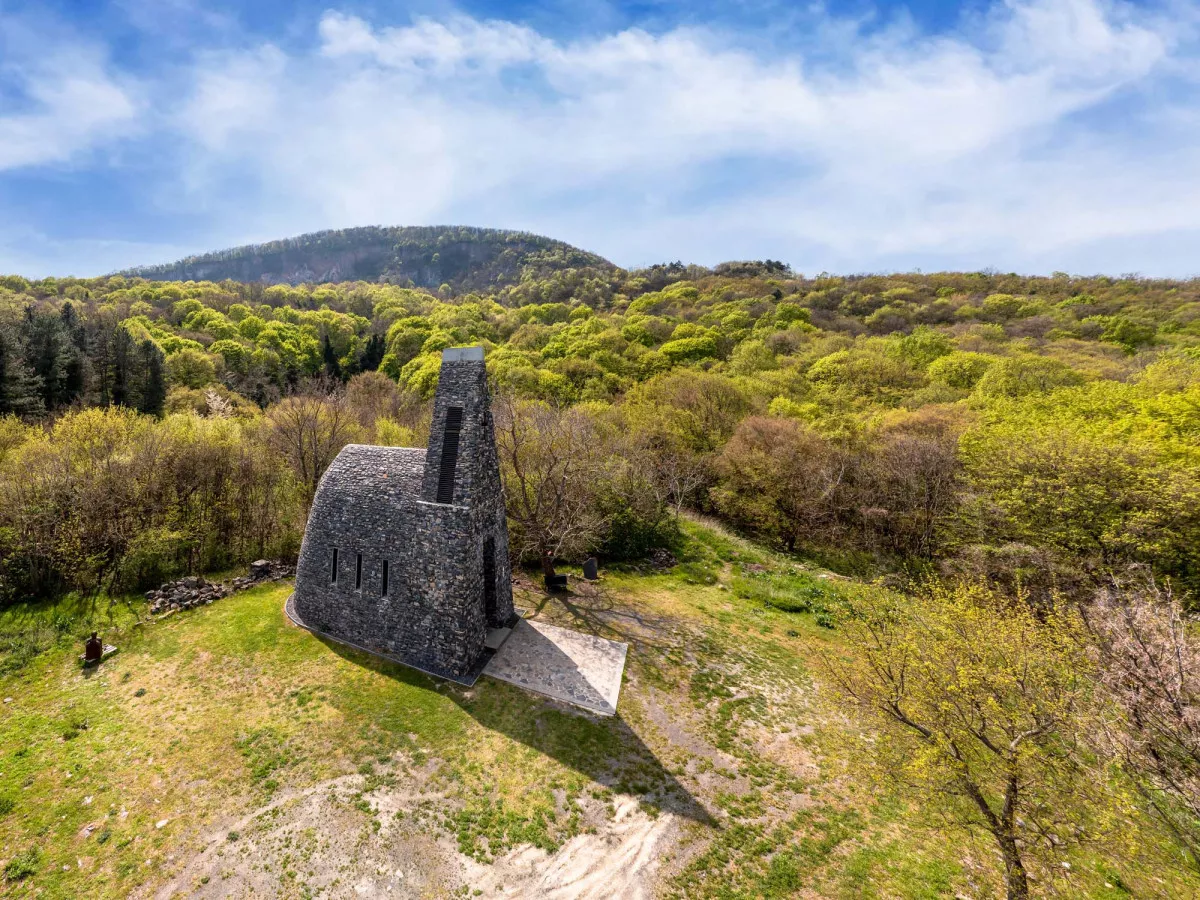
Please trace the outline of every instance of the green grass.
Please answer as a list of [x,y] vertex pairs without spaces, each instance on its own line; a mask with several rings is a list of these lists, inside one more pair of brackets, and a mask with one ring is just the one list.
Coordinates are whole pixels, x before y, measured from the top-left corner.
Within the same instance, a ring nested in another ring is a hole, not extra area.
[[[834,898],[987,896],[999,889],[994,854],[987,841],[943,829],[936,810],[915,808],[875,775],[869,733],[823,680],[821,652],[852,653],[838,631],[822,627],[818,618],[858,591],[880,589],[826,577],[803,561],[764,551],[722,531],[688,522],[678,568],[650,575],[628,569],[607,575],[599,608],[616,608],[622,616],[594,617],[585,596],[543,602],[541,615],[632,643],[619,717],[600,720],[571,714],[511,686],[484,679],[470,692],[321,640],[288,624],[281,610],[290,584],[263,586],[161,621],[139,624],[136,606],[119,605],[104,635],[122,651],[95,671],[80,669],[78,635],[88,615],[77,599],[0,613],[4,634],[50,629],[0,677],[0,776],[0,895],[43,898],[124,897],[135,891],[152,894],[213,832],[226,856],[245,853],[273,824],[289,795],[349,775],[360,781],[340,802],[363,830],[358,842],[385,840],[387,832],[443,834],[464,854],[484,864],[523,844],[551,852],[600,823],[620,798],[632,798],[652,817],[669,808],[684,811],[684,857],[663,890],[669,897],[792,897],[803,891]],[[1099,847],[1072,858],[1074,874],[1059,896],[1185,896],[1194,886],[1164,861],[1167,843],[1150,841],[1135,850]],[[283,896],[304,896],[306,875],[290,849],[263,862],[279,875]],[[390,792],[418,782],[429,794],[393,814],[381,811]]]

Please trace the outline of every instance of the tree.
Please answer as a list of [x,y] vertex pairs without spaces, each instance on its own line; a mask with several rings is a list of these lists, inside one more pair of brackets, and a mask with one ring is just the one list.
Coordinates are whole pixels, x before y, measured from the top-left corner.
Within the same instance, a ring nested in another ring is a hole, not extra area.
[[341,379],[342,375],[342,369],[336,354],[333,348],[328,333],[323,337],[322,356],[325,374],[331,378]]
[[1200,641],[1190,631],[1179,600],[1146,573],[1136,573],[1131,577],[1118,580],[1100,590],[1085,611],[1087,623],[1096,639],[1102,684],[1122,718],[1104,730],[1110,748],[1134,777],[1141,793],[1187,852],[1192,866],[1200,870]]
[[71,340],[74,350],[70,355],[65,367],[63,388],[64,402],[70,403],[86,394],[88,376],[87,333],[80,321],[74,307],[70,302],[65,302],[60,310],[60,316],[64,330]]
[[358,360],[358,367],[360,372],[373,372],[378,370],[383,360],[386,348],[384,337],[377,333],[372,333],[369,338]]
[[1146,563],[1195,589],[1200,585],[1200,471],[1171,452],[1172,448],[1161,436],[1152,441],[1120,433],[1096,433],[1096,427],[1072,417],[1067,406],[1056,407],[1052,422],[1035,416],[1036,411],[1018,406],[1005,410],[1004,417],[968,431],[962,439],[962,457],[974,499],[975,525],[990,542],[1013,541],[1053,549],[1089,573],[1097,584],[1132,561]]
[[953,824],[989,833],[1001,853],[1008,900],[1029,898],[1027,861],[1053,847],[1079,839],[1078,804],[1070,803],[1104,782],[1091,771],[1083,739],[1094,725],[1089,709],[1095,676],[1078,614],[1062,603],[1033,611],[1021,597],[1004,597],[977,585],[961,583],[950,587],[931,585],[909,598],[871,591],[850,602],[843,622],[849,645],[857,649],[856,660],[825,655],[825,663],[837,685],[872,714],[888,736],[879,749],[889,755],[900,781],[917,788],[921,800],[940,793],[950,799]]
[[140,358],[143,380],[137,409],[141,412],[156,416],[162,415],[166,394],[163,354],[154,342],[148,339],[140,346]]
[[315,495],[320,479],[340,450],[360,436],[361,430],[342,391],[336,390],[328,393],[307,393],[286,398],[271,408],[267,415],[267,441],[269,446],[287,462],[301,487],[303,503],[306,516]]
[[40,380],[42,403],[47,411],[53,411],[73,399],[68,389],[68,373],[78,354],[61,317],[50,313],[40,313],[28,306],[23,328],[25,357],[28,367]]
[[648,425],[630,436],[631,445],[630,450],[635,459],[646,465],[650,481],[658,490],[664,503],[669,503],[677,517],[686,504],[695,500],[709,480],[708,458],[688,446],[678,433],[667,428]]
[[930,557],[943,546],[942,533],[947,530],[959,507],[961,486],[961,465],[958,458],[958,437],[960,426],[956,418],[944,410],[925,409],[918,412],[905,414],[884,426],[861,457],[861,474],[856,480],[857,507],[865,537],[873,538],[882,549],[904,556]]
[[[166,363],[172,385],[197,389],[206,387],[215,380],[216,371],[211,357],[202,351],[191,348],[183,348],[171,354]],[[227,344],[231,342],[223,341],[215,343]]]
[[776,540],[790,551],[805,540],[834,541],[841,533],[849,500],[847,494],[851,457],[846,449],[795,419],[753,416],[744,419],[715,459],[714,466],[721,481],[709,492],[719,511],[760,534]]
[[680,433],[686,436],[691,446],[698,452],[709,452],[723,444],[734,431],[742,417],[750,410],[750,404],[743,391],[729,379],[714,374],[688,371],[667,373],[637,387],[631,394],[630,401],[636,403],[650,403],[676,410],[681,414],[677,423]]
[[977,383],[976,391],[983,396],[1018,398],[1083,384],[1085,379],[1068,365],[1058,360],[1029,354],[1024,354],[1000,360],[988,367]]
[[136,398],[135,347],[132,337],[123,326],[117,326],[111,333],[107,354],[109,374],[107,380],[109,404],[119,406],[133,406]]
[[539,401],[516,401],[500,397],[494,405],[497,445],[510,523],[510,546],[515,556],[528,562],[538,561],[546,574],[552,574],[554,558],[579,555],[596,543],[604,532],[605,517],[595,501],[603,463],[592,423],[583,410],[551,406]]
[[35,416],[44,412],[40,379],[26,365],[15,331],[0,324],[0,414],[12,414],[20,416]]

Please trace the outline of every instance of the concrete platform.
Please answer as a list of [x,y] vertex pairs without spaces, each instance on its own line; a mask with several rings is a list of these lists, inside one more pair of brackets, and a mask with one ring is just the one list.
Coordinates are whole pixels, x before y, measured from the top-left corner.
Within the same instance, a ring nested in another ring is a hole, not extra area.
[[296,625],[324,638],[465,687],[472,687],[482,674],[605,716],[615,715],[628,648],[627,644],[596,637],[545,623],[528,621],[515,615],[511,626],[489,630],[484,653],[474,669],[465,676],[455,676],[422,668],[390,654],[328,635],[304,623],[296,612],[293,593],[285,601],[284,612]]
[[497,679],[606,716],[615,715],[628,648],[627,644],[588,635],[545,623],[519,619],[511,633],[484,668],[483,673]]
[[503,645],[510,635],[512,631],[512,627],[503,627],[490,629],[485,639],[485,647],[492,650],[497,650]]

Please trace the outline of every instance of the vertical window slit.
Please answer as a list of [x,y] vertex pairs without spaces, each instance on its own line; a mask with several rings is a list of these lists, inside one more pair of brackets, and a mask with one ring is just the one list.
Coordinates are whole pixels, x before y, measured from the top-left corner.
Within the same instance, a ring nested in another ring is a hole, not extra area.
[[463,411],[463,407],[451,407],[447,409],[443,440],[437,494],[437,503],[449,503],[453,500],[455,472],[456,468]]
[[362,553],[357,553],[356,566],[355,589],[360,589],[362,580]]
[[389,564],[387,560],[383,560],[382,565],[382,580],[381,595],[385,597],[388,596],[389,584]]
[[338,575],[338,549],[333,547],[332,554],[331,579],[331,584],[336,584]]

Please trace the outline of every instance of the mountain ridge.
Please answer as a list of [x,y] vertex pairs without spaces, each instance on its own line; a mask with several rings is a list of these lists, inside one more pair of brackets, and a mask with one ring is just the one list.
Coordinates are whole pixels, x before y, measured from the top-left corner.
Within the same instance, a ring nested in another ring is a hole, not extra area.
[[600,256],[555,239],[523,231],[465,226],[363,226],[353,228],[324,230],[259,244],[249,244],[192,256],[162,265],[129,267],[115,274],[158,281],[233,281],[287,284],[373,281],[433,289],[447,283],[455,291],[495,289],[515,284],[527,277],[543,277],[555,271],[584,268],[618,270],[614,264]]

